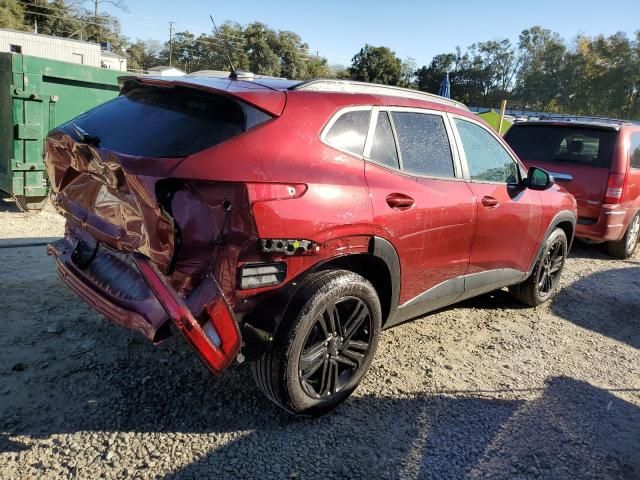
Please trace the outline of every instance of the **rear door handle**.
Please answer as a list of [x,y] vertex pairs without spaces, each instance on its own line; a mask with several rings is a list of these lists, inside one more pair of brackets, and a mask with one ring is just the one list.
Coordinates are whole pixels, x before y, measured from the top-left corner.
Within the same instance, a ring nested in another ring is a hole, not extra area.
[[397,193],[393,193],[388,195],[386,199],[387,203],[392,209],[397,210],[406,210],[410,208],[415,204],[414,199],[405,194]]
[[499,206],[499,202],[496,198],[489,196],[485,196],[482,198],[482,202],[483,206],[490,208],[494,208],[498,206]]

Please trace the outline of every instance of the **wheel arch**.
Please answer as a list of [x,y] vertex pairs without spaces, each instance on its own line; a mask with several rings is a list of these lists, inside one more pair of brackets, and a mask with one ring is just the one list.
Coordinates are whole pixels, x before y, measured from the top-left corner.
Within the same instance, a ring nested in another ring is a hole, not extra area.
[[527,277],[531,274],[535,266],[537,260],[547,240],[552,232],[557,228],[561,228],[564,232],[567,238],[567,252],[570,251],[575,235],[575,231],[577,220],[576,214],[572,211],[568,210],[564,210],[559,212],[554,216],[549,224],[537,250],[536,253],[531,261],[530,266],[527,272]]
[[243,316],[243,324],[242,328],[243,338],[248,348],[246,357],[250,359],[260,355],[277,334],[280,327],[291,311],[297,308],[295,300],[297,294],[310,277],[318,272],[329,270],[345,270],[354,272],[371,282],[377,292],[381,304],[383,329],[398,309],[400,289],[400,264],[397,252],[389,241],[380,237],[374,236],[370,239],[368,252],[350,254],[333,257],[317,264],[280,290],[262,298],[257,297],[251,308],[253,312]]

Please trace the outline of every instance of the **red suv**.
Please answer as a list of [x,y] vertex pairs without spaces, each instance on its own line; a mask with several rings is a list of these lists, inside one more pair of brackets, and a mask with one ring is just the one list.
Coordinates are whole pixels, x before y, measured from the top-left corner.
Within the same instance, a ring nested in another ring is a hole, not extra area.
[[554,293],[574,232],[576,217],[575,201],[543,170],[533,168],[527,173],[501,138],[461,104],[432,95],[386,86],[329,80],[303,82],[262,78],[219,78],[188,76],[174,79],[128,78],[122,82],[121,95],[51,132],[44,152],[55,206],[67,219],[66,238],[49,245],[62,278],[76,293],[114,323],[136,330],[158,343],[177,328],[214,374],[220,373],[234,360],[251,362],[257,384],[271,400],[293,413],[320,414],[334,407],[355,389],[371,363],[381,329],[476,295],[509,286],[515,297],[533,306],[546,300]]
[[557,181],[562,181],[564,187],[577,198],[578,212],[577,237],[597,243],[606,242],[610,255],[624,259],[632,255],[637,245],[640,231],[640,125],[623,121],[600,119],[589,121],[579,120],[551,120],[516,123],[505,135],[506,140],[525,163],[540,166],[549,170]]

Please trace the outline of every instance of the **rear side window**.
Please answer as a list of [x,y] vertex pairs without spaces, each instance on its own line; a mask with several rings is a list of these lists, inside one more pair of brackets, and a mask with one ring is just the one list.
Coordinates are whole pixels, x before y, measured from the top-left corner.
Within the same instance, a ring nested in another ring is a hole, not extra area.
[[476,124],[455,118],[455,121],[466,157],[470,177],[472,180],[513,184],[518,183],[517,165],[504,147],[488,131]]
[[341,149],[359,156],[362,156],[369,126],[370,114],[370,110],[359,110],[355,111],[349,111],[342,114],[333,124],[330,128],[325,137],[326,142],[337,148]]
[[248,128],[271,118],[265,113],[224,96],[186,88],[139,87],[87,112],[60,128],[75,137],[76,125],[86,133],[98,138],[100,146],[124,154],[151,157],[183,157],[216,145],[243,132]]
[[454,176],[453,160],[450,145],[443,118],[437,115],[409,112],[392,112],[392,118],[395,128],[401,153],[402,169],[407,172],[421,175],[450,178]]
[[505,138],[510,145],[520,158],[528,162],[544,162],[560,164],[572,163],[587,166],[606,168],[610,167],[617,131],[588,127],[553,125],[547,125],[523,124],[512,127]]
[[634,168],[640,168],[640,133],[633,133],[631,137],[630,154],[631,166]]
[[393,168],[399,168],[398,156],[390,120],[387,112],[379,112],[375,129],[370,157],[373,160]]

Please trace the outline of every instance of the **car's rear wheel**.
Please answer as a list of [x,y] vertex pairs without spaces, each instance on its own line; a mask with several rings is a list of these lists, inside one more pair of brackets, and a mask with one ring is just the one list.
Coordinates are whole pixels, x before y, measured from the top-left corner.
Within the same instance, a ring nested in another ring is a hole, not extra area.
[[563,269],[567,254],[568,246],[567,238],[565,233],[562,229],[557,228],[550,234],[545,243],[531,275],[522,283],[509,287],[510,293],[518,300],[530,306],[536,306],[541,304],[548,300],[552,296],[556,289]]
[[640,212],[638,212],[631,221],[622,239],[618,241],[608,242],[607,246],[609,254],[610,255],[616,258],[625,259],[629,258],[634,252],[638,244],[640,236]]
[[364,376],[372,361],[381,327],[381,307],[376,291],[369,281],[351,271],[337,270],[320,272],[311,276],[296,296],[275,339],[267,350],[253,365],[252,370],[257,384],[270,399],[283,408],[295,414],[318,415],[333,409],[353,392]]

